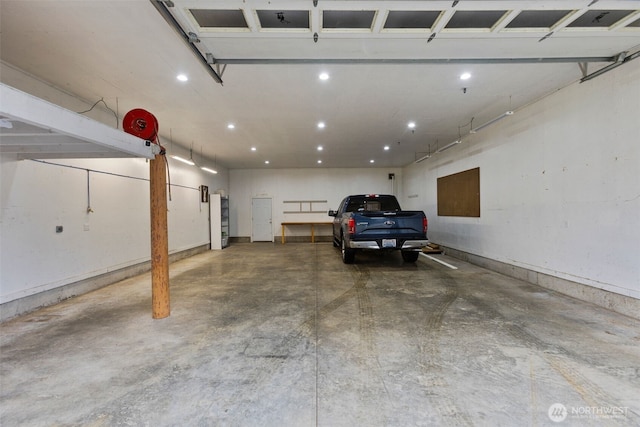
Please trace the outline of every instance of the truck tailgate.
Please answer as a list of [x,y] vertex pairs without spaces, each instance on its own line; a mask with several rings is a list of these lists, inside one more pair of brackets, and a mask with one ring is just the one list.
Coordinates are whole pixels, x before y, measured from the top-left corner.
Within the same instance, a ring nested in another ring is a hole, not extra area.
[[369,239],[374,238],[384,238],[388,235],[410,238],[415,237],[417,238],[424,237],[423,226],[424,228],[423,220],[424,216],[421,211],[401,211],[397,212],[360,212],[353,215],[356,227],[356,238]]

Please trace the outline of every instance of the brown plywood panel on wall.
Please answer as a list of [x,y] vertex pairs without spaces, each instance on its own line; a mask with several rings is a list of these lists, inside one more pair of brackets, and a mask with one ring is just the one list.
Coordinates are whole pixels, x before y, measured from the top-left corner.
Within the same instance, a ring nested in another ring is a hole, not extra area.
[[475,168],[469,170],[443,177],[437,179],[437,193],[438,215],[439,216],[480,217],[480,168]]

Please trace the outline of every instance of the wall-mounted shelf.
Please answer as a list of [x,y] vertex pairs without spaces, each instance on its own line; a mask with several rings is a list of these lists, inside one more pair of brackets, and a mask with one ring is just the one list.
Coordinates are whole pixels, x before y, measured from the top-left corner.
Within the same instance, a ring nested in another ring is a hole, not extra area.
[[[302,213],[306,214],[311,213],[324,213],[328,210],[326,208],[327,200],[286,200],[282,203],[291,205],[291,208],[298,210],[286,210],[282,212],[285,214],[293,214]],[[324,204],[323,208],[318,209],[318,204]]]

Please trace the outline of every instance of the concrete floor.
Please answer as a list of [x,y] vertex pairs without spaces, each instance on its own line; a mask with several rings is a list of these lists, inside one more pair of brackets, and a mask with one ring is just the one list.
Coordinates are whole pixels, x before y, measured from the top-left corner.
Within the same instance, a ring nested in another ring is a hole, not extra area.
[[[1,426],[447,426],[640,425],[640,321],[527,284],[442,255],[436,256],[458,267],[456,271],[422,256],[416,264],[404,264],[399,254],[357,256],[357,265],[344,265],[331,243],[262,244],[235,244],[225,250],[205,253],[171,265],[172,316],[159,321],[151,318],[149,273],[1,324]],[[548,414],[553,404],[563,404],[565,420],[557,424]]]

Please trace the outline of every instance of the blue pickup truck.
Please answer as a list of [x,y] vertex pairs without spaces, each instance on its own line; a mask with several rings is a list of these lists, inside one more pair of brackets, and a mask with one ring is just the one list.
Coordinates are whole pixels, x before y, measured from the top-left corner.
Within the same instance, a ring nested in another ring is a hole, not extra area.
[[352,195],[345,198],[341,203],[337,211],[329,210],[328,215],[334,217],[333,226],[333,243],[336,248],[340,246],[343,262],[349,264],[354,262],[356,251],[361,250],[401,250],[404,262],[414,262],[418,259],[419,251],[429,243],[426,235],[428,222],[423,211],[403,211],[394,195],[370,194],[368,195]]

